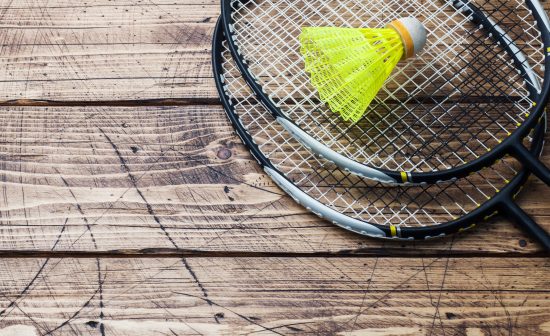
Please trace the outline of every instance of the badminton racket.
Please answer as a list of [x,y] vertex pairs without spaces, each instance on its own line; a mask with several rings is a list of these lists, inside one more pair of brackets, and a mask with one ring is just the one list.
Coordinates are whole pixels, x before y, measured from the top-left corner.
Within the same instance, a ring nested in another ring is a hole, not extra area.
[[[510,157],[499,161],[492,166],[453,182],[423,185],[391,186],[352,174],[306,150],[285,128],[275,121],[247,85],[227,49],[222,28],[218,24],[213,43],[213,65],[215,81],[225,110],[237,133],[267,174],[284,190],[298,202],[314,213],[345,229],[368,236],[401,239],[424,239],[440,237],[465,230],[489,219],[497,213],[501,213],[520,224],[550,251],[550,236],[512,201],[528,178],[529,172],[522,168],[518,161]],[[533,143],[525,142],[536,154],[541,153],[543,128],[540,123]]]
[[[389,183],[432,183],[460,178],[488,166],[507,155],[512,155],[546,183],[550,185],[550,171],[522,145],[524,137],[532,130],[543,114],[550,90],[550,51],[549,20],[538,0],[475,0],[447,1],[355,0],[328,1],[322,0],[247,0],[222,0],[222,15],[230,49],[241,72],[261,102],[285,129],[314,153],[357,175]],[[298,39],[303,27],[329,26],[348,27],[382,27],[393,20],[409,16],[417,17],[428,30],[426,46],[417,57],[398,66],[367,110],[362,119],[355,123],[345,122],[322,102],[305,72]]]

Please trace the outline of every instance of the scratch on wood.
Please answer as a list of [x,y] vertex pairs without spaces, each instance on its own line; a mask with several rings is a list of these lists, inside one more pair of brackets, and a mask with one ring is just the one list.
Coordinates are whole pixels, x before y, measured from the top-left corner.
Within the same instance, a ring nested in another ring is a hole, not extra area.
[[175,294],[191,297],[206,301],[209,305],[213,305],[226,310],[234,314],[240,318],[264,329],[262,330],[265,331],[270,331],[274,333],[279,335],[283,335],[281,333],[263,325],[255,321],[255,320],[243,315],[231,309],[208,299],[202,298],[191,294],[180,292],[172,292]]
[[98,279],[99,301],[100,312],[99,317],[99,329],[101,336],[105,336],[105,326],[103,322],[104,318],[104,311],[103,290],[103,284],[105,279],[104,278],[102,279],[101,267],[101,263],[99,258],[96,258],[97,267],[98,275]]
[[75,200],[75,204],[77,208],[77,209],[82,216],[83,221],[85,222],[86,228],[86,229],[90,234],[91,239],[95,249],[97,250],[97,243],[95,238],[90,224],[87,217],[84,212],[80,204],[70,186],[66,180],[61,174],[58,170],[56,170],[65,186],[68,188],[69,192],[74,200]]
[[[155,213],[151,205],[146,198],[139,188],[137,184],[137,180],[131,172],[129,168],[125,159],[120,152],[117,146],[107,134],[99,127],[100,132],[104,135],[109,143],[112,147],[116,154],[119,159],[120,163],[130,180],[132,185],[140,197],[144,202],[146,206],[147,211],[158,225],[172,245],[177,249],[180,248],[170,235],[166,228],[161,222],[159,218]],[[207,298],[208,296],[207,291],[194,272],[187,262],[186,258],[181,258],[182,262],[184,266],[188,271],[191,276],[201,291],[204,297]]]

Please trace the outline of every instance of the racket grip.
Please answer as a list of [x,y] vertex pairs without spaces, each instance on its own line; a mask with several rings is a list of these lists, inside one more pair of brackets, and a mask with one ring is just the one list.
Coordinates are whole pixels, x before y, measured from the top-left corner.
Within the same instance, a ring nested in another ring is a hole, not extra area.
[[503,210],[510,218],[512,220],[523,227],[527,233],[531,235],[535,239],[539,242],[546,251],[546,253],[550,255],[550,235],[540,226],[523,210],[513,201],[513,200],[509,199],[503,203]]
[[513,146],[513,154],[523,165],[527,169],[541,180],[550,187],[550,170],[545,164],[540,161],[540,159],[528,150],[521,144],[516,144],[518,145]]

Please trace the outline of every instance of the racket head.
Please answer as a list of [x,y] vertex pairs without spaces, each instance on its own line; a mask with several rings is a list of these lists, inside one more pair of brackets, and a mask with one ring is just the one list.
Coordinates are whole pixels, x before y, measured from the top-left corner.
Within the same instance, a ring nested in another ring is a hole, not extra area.
[[[520,1],[410,1],[386,0],[373,3],[353,0],[329,2],[319,0],[290,2],[222,0],[222,15],[225,28],[229,33],[228,45],[241,72],[259,99],[287,130],[313,152],[358,175],[389,183],[434,183],[466,176],[489,165],[513,151],[540,119],[549,97],[550,79],[550,26],[545,12],[536,0]],[[302,26],[332,25],[358,27],[378,27],[398,17],[412,15],[421,19],[429,30],[427,47],[417,58],[399,67],[390,77],[362,120],[355,124],[344,122],[320,101],[305,72],[299,51],[298,35]]]
[[[362,178],[341,169],[331,162],[313,155],[276,122],[250,89],[242,78],[228,51],[222,26],[219,21],[213,40],[213,66],[215,82],[224,108],[237,134],[265,172],[284,190],[299,203],[317,215],[343,228],[366,236],[409,240],[440,237],[469,229],[493,216],[516,195],[528,178],[529,173],[511,157],[466,178],[443,184],[398,186],[390,186],[368,179]],[[544,127],[540,124],[531,149],[536,153],[541,153]]]

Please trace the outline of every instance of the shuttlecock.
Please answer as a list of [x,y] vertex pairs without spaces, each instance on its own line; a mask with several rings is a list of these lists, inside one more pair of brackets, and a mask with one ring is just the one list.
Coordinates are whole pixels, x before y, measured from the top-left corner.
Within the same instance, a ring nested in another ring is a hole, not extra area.
[[351,120],[355,122],[360,119],[399,61],[411,57],[419,52],[424,46],[426,42],[426,30],[420,21],[415,18],[409,17],[393,21],[384,28],[350,28],[328,27],[304,27],[299,38],[306,71],[309,73],[311,83],[317,90],[321,100],[327,104],[332,111],[339,113],[344,120]]

